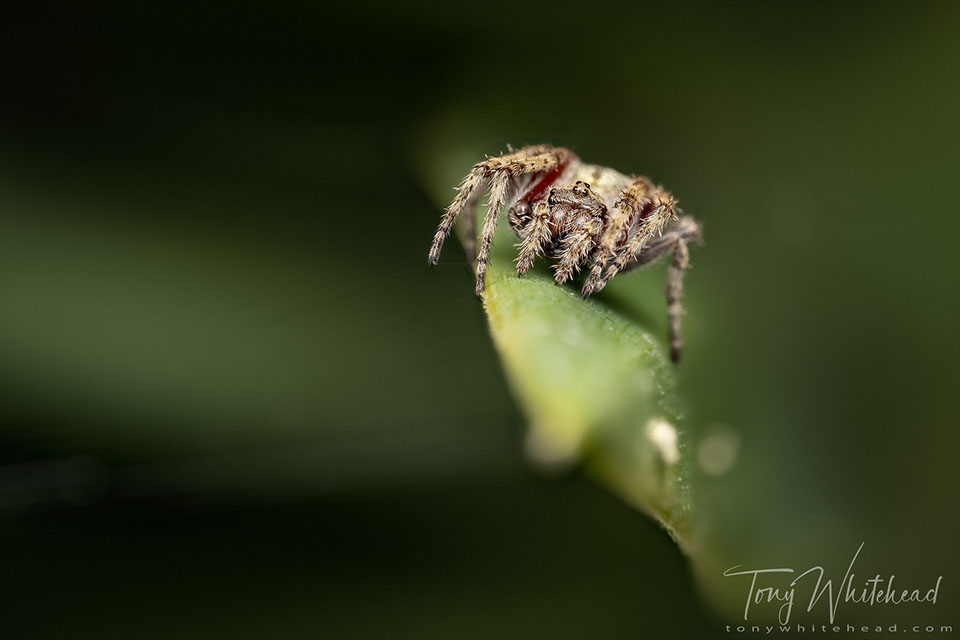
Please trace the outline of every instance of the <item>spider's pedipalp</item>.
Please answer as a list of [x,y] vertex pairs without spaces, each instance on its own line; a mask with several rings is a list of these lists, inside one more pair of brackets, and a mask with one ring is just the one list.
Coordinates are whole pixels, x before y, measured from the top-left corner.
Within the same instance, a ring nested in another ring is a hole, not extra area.
[[541,255],[551,236],[549,225],[549,210],[546,202],[540,201],[535,207],[530,221],[520,229],[521,240],[518,255],[516,259],[518,276],[525,274],[533,264],[536,258]]
[[576,217],[562,238],[558,255],[559,259],[555,267],[555,279],[558,284],[562,284],[573,277],[580,270],[580,265],[590,254],[602,229],[602,220],[597,217],[580,215]]

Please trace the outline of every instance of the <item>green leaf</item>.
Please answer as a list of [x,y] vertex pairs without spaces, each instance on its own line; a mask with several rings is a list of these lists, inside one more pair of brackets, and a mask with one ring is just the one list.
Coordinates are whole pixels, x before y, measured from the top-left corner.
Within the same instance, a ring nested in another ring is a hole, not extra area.
[[484,304],[492,336],[512,389],[529,421],[528,450],[534,460],[548,466],[580,463],[600,481],[660,522],[684,549],[689,547],[691,505],[688,452],[672,369],[660,344],[635,322],[593,300],[584,300],[571,288],[557,286],[547,273],[535,272],[518,278],[504,245],[511,249],[509,239],[502,236],[489,266]]

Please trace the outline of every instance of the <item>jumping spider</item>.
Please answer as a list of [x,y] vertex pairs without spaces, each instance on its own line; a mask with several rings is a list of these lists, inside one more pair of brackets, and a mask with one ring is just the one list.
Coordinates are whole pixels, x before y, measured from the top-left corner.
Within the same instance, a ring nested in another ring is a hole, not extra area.
[[[671,193],[642,176],[630,177],[610,168],[582,163],[571,150],[547,145],[535,145],[487,159],[475,165],[458,188],[458,194],[446,210],[435,235],[429,255],[429,262],[436,265],[444,242],[460,212],[467,208],[467,253],[470,261],[477,260],[476,292],[479,297],[485,289],[485,273],[501,207],[508,203],[510,225],[520,239],[516,273],[524,275],[538,256],[546,255],[557,260],[553,267],[558,285],[572,279],[582,266],[591,265],[581,291],[584,298],[600,290],[617,274],[654,261],[668,253],[673,253],[666,290],[671,358],[675,363],[680,357],[683,276],[689,264],[688,241],[700,239],[701,225],[690,216],[678,217],[677,201]],[[476,251],[476,190],[489,180],[490,196],[482,230],[479,255]]]

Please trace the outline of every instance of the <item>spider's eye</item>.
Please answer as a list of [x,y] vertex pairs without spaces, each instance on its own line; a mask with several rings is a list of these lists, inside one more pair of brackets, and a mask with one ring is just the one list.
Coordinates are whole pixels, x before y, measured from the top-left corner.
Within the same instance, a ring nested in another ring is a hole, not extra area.
[[531,218],[531,208],[529,202],[526,200],[519,200],[514,206],[511,212],[511,220],[517,224],[521,224],[525,225]]

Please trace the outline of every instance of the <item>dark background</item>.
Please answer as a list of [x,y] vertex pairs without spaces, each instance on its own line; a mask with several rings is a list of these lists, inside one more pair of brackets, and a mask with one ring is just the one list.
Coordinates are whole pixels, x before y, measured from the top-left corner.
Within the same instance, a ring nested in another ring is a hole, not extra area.
[[[103,3],[8,5],[0,22],[0,422],[1,625],[10,637],[516,637],[729,637],[701,598],[679,551],[654,524],[576,473],[548,479],[522,458],[523,419],[500,372],[460,249],[451,243],[439,268],[428,269],[424,258],[450,184],[438,168],[461,167],[512,145],[546,142],[573,147],[583,159],[662,179],[705,224],[707,243],[696,251],[688,285],[687,356],[678,373],[694,439],[719,424],[740,434],[740,458],[731,473],[695,486],[706,534],[739,563],[846,560],[863,540],[873,565],[919,586],[946,575],[938,608],[896,611],[902,622],[939,620],[956,602],[956,395],[960,269],[956,264],[960,158],[960,9],[952,3],[756,3],[414,4]],[[662,272],[630,277],[660,288]]]

